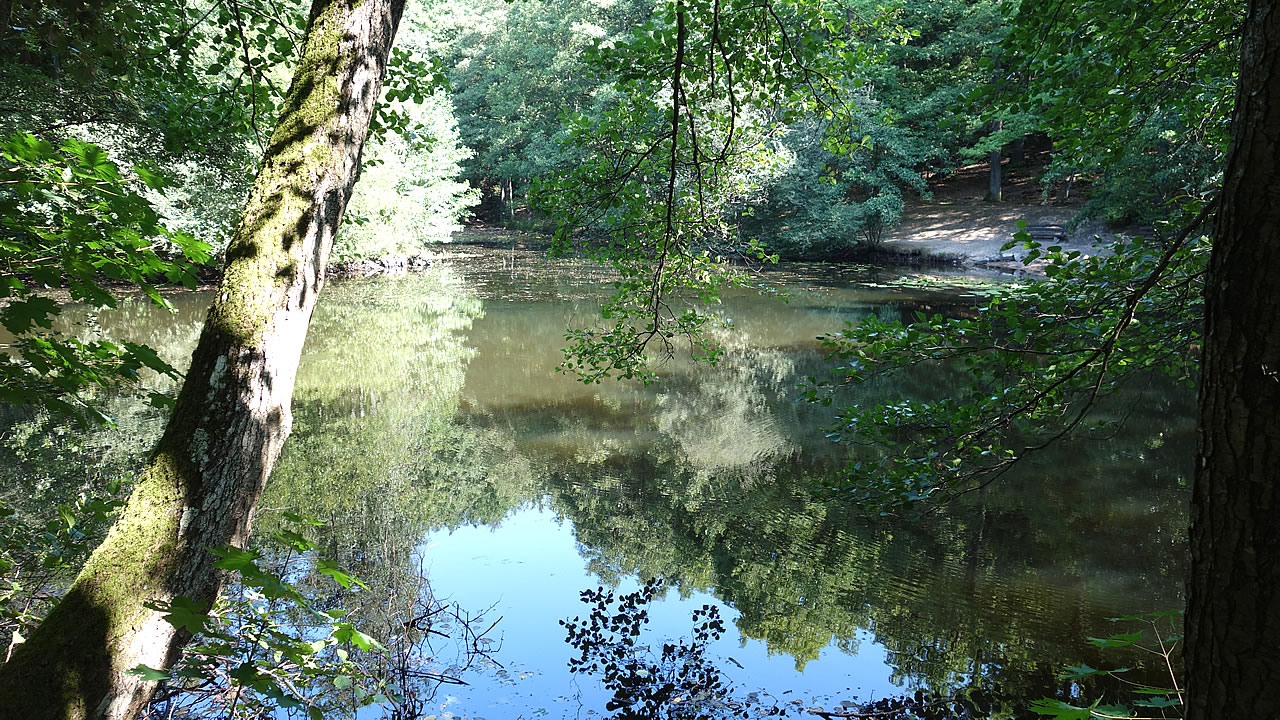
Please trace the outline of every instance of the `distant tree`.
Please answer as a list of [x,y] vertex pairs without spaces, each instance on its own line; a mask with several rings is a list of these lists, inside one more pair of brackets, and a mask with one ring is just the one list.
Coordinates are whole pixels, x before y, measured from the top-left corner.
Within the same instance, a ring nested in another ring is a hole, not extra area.
[[[878,101],[891,111],[896,125],[909,133],[913,143],[924,156],[917,169],[923,172],[945,174],[968,162],[989,161],[992,154],[1037,128],[1038,118],[1034,112],[1013,112],[1007,103],[995,104],[994,97],[1020,96],[1019,78],[1002,70],[998,62],[1009,27],[1004,4],[982,0],[931,0],[900,6],[893,16],[893,22],[902,28],[904,35],[874,38],[882,54],[882,61],[866,67],[866,80]],[[999,93],[978,95],[975,91],[998,83]],[[869,15],[871,7],[859,11]]]
[[651,2],[630,0],[608,4],[570,0],[550,0],[515,4],[490,0],[450,13],[443,7],[439,13],[449,30],[433,29],[451,81],[463,144],[475,149],[475,157],[464,164],[466,177],[486,193],[481,215],[488,221],[510,221],[523,201],[532,179],[571,167],[581,159],[580,153],[562,142],[562,116],[592,107],[607,95],[610,78],[599,74],[584,59],[585,52],[596,43],[609,41],[626,32],[652,11]]
[[447,93],[440,89],[416,104],[403,103],[403,110],[419,127],[411,132],[388,134],[371,143],[349,210],[353,221],[336,240],[333,258],[339,262],[365,257],[388,257],[420,254],[429,244],[449,242],[460,221],[478,201],[479,190],[459,178],[462,162],[473,153],[461,145],[454,113]]
[[926,185],[919,168],[926,166],[936,149],[924,145],[919,134],[895,120],[896,112],[878,102],[868,93],[854,92],[855,124],[865,143],[854,153],[836,153],[824,147],[825,122],[809,118],[791,121],[777,145],[780,161],[778,170],[759,179],[763,187],[759,198],[749,197],[738,203],[737,223],[740,233],[785,258],[838,258],[860,247],[877,247],[901,216],[906,193],[926,194]]
[[1090,0],[1068,3],[1051,0],[1030,0],[1018,4],[1001,51],[1003,75],[1019,79],[1026,92],[1010,93],[994,82],[986,95],[1001,113],[1034,113],[1056,146],[1048,180],[1064,180],[1079,174],[1091,183],[1086,213],[1117,222],[1155,223],[1169,219],[1172,208],[1190,198],[1206,203],[1221,182],[1220,174],[1228,140],[1243,4],[1196,0],[1184,3],[1145,5],[1127,0]]

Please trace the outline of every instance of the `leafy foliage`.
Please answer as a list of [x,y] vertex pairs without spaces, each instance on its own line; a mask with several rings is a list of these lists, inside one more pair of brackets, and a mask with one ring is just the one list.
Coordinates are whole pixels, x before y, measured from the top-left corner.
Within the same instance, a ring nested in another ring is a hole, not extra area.
[[219,568],[233,573],[237,579],[232,591],[223,595],[212,610],[181,597],[154,606],[172,626],[197,636],[174,667],[164,671],[139,665],[135,673],[163,681],[146,718],[207,717],[214,713],[227,718],[304,717],[314,720],[339,716],[353,717],[364,708],[379,706],[391,717],[417,717],[440,683],[457,683],[456,676],[438,672],[430,655],[429,634],[443,635],[448,620],[458,621],[469,645],[468,658],[450,671],[459,672],[484,653],[469,619],[434,599],[428,590],[415,596],[400,616],[393,634],[384,643],[360,630],[331,592],[308,582],[306,572],[330,580],[347,599],[371,588],[330,561],[315,556],[317,548],[308,530],[323,524],[292,512],[285,512],[281,529],[270,538],[275,560],[261,552],[228,547],[217,550]]
[[[1169,712],[1180,712],[1183,702],[1179,679],[1182,674],[1179,666],[1182,611],[1172,611],[1114,618],[1109,619],[1115,623],[1136,623],[1145,627],[1136,631],[1114,634],[1105,638],[1089,638],[1090,642],[1099,648],[1137,648],[1153,656],[1168,672],[1171,687],[1160,687],[1126,681],[1131,692],[1138,698],[1131,701],[1131,705],[1104,705],[1100,698],[1087,706],[1078,705],[1076,700],[1069,701],[1059,698],[1040,698],[1028,708],[1039,715],[1065,720],[1087,720],[1136,717],[1141,712],[1158,713],[1161,718],[1176,717]],[[1074,682],[1084,678],[1099,676],[1121,677],[1129,668],[1101,670],[1085,665],[1066,667],[1060,677]]]
[[[1197,1],[1154,6],[1127,0],[1093,0],[1066,5],[1045,0],[1018,3],[1003,49],[1008,78],[987,88],[985,95],[1002,94],[996,104],[1006,112],[1042,114],[1042,126],[1055,141],[1054,175],[1078,172],[1096,176],[1101,185],[1088,211],[1115,221],[1156,222],[1168,218],[1171,204],[1186,196],[1207,203],[1219,181],[1220,165],[1226,148],[1239,55],[1238,40],[1244,9],[1238,5]],[[1003,92],[1001,87],[1017,81],[1027,85],[1024,93]]]
[[4,642],[6,658],[14,645],[23,642],[23,634],[31,631],[52,607],[64,585],[80,567],[114,520],[114,511],[124,503],[114,498],[119,494],[119,483],[115,482],[100,497],[82,493],[71,502],[59,504],[44,525],[34,526],[8,506],[0,503],[0,641]]
[[832,483],[831,490],[855,495],[871,509],[887,512],[927,499],[945,499],[986,485],[1031,453],[1076,430],[1105,433],[1115,424],[1104,413],[1126,414],[1123,408],[1101,409],[1100,403],[1127,382],[1139,382],[1150,373],[1165,373],[1189,383],[1195,378],[1195,347],[1200,337],[1200,280],[1209,249],[1206,238],[1190,239],[1192,227],[1162,246],[1138,241],[1118,241],[1109,256],[1086,258],[1058,247],[1041,248],[1024,232],[1017,238],[1030,249],[1028,263],[1045,251],[1047,278],[996,296],[976,309],[975,317],[921,316],[915,324],[887,323],[871,318],[821,339],[824,348],[837,362],[838,383],[814,380],[804,393],[811,400],[833,404],[832,389],[916,367],[956,374],[960,390],[936,399],[909,398],[871,406],[853,404],[841,410],[829,435],[834,440],[866,443],[886,451],[851,464],[845,477]]
[[780,129],[780,119],[814,112],[826,118],[824,145],[833,152],[847,152],[859,144],[850,139],[852,117],[840,77],[870,57],[868,48],[842,39],[843,16],[819,2],[749,3],[681,0],[665,4],[625,39],[596,45],[588,54],[597,70],[613,80],[616,94],[608,106],[591,115],[576,112],[568,120],[568,139],[586,149],[582,163],[565,175],[534,187],[544,210],[557,219],[556,249],[565,253],[579,240],[594,258],[610,263],[621,275],[614,296],[603,308],[604,329],[581,328],[570,332],[565,368],[591,383],[614,374],[652,380],[643,350],[653,342],[671,355],[675,338],[687,337],[694,355],[714,361],[719,350],[705,339],[709,318],[684,298],[713,303],[722,288],[746,284],[747,274],[727,266],[728,257],[775,261],[756,240],[741,241],[728,220],[735,203],[757,191],[761,178],[778,168],[778,157],[765,143]]
[[[170,625],[197,636],[176,666],[168,671],[140,666],[135,673],[167,681],[159,692],[157,717],[199,716],[217,711],[229,718],[258,717],[269,709],[298,710],[317,720],[347,705],[328,696],[335,689],[360,688],[358,706],[388,699],[386,693],[398,690],[371,684],[351,655],[354,650],[386,650],[379,642],[350,625],[339,610],[319,611],[285,575],[294,553],[307,553],[315,548],[297,529],[278,532],[274,540],[289,550],[276,572],[262,568],[259,553],[228,547],[217,550],[219,568],[235,572],[240,582],[234,593],[224,594],[212,612],[184,597],[148,606],[163,613]],[[331,567],[333,579],[347,588],[358,581]]]
[[[44,113],[31,111],[45,105],[57,117],[56,128],[99,125],[116,130],[139,124],[160,135],[169,154],[181,154],[189,147],[216,147],[238,159],[242,156],[237,143],[251,136],[260,148],[265,132],[273,125],[284,93],[282,68],[295,57],[308,19],[301,5],[263,0],[203,3],[172,0],[150,3],[125,2],[39,3],[21,0],[6,6],[11,13],[0,35],[25,49],[2,64],[33,69],[45,77],[45,83],[36,83],[40,100],[18,116],[30,121]],[[96,100],[77,112],[64,113],[72,101],[58,97],[61,87],[82,82]]]
[[[116,299],[108,289],[108,283],[126,283],[138,287],[158,306],[169,307],[155,284],[165,282],[195,286],[197,265],[209,259],[208,246],[185,234],[168,231],[149,202],[140,194],[142,187],[162,188],[164,180],[146,167],[136,166],[130,178],[96,145],[68,139],[58,146],[30,135],[16,135],[0,141],[0,264],[6,272],[0,280],[0,298],[8,302],[0,311],[0,324],[12,335],[15,354],[0,356],[0,401],[21,405],[33,404],[66,414],[85,412],[104,421],[81,397],[85,389],[134,382],[143,367],[174,377],[178,373],[146,346],[101,340],[85,342],[49,331],[61,306],[45,292],[60,289],[68,291],[72,299],[97,307],[115,307]],[[165,403],[165,397],[152,393],[152,402]]]
[[376,141],[384,141],[387,137],[395,135],[405,137],[421,134],[425,126],[421,119],[415,116],[414,108],[422,105],[440,90],[448,87],[448,80],[437,58],[425,59],[419,50],[405,48],[410,42],[402,42],[392,49],[384,79],[383,99],[377,106],[370,132],[370,138]]

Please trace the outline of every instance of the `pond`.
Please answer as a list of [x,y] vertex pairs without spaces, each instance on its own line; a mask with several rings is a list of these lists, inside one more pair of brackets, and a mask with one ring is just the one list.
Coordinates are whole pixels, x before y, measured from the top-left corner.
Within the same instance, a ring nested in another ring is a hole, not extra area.
[[[460,674],[466,685],[443,685],[424,698],[425,718],[604,718],[611,695],[594,674],[570,673],[569,662],[583,651],[569,644],[561,621],[589,615],[580,593],[602,587],[625,595],[659,578],[638,645],[660,655],[664,645],[690,641],[694,613],[709,605],[724,619],[724,633],[708,643],[704,660],[730,683],[741,707],[828,708],[912,692],[978,688],[991,712],[1025,714],[1026,702],[1068,685],[1054,676],[1066,665],[1119,666],[1140,662],[1118,650],[1103,654],[1085,638],[1111,634],[1108,617],[1181,607],[1188,477],[1194,441],[1190,392],[1153,381],[1125,396],[1124,433],[1074,438],[1032,459],[998,484],[916,519],[865,518],[853,504],[814,495],[821,479],[841,472],[846,450],[823,437],[832,410],[796,400],[800,381],[828,372],[814,337],[863,316],[970,311],[989,278],[915,275],[828,264],[769,270],[761,280],[788,293],[788,302],[742,290],[723,299],[723,360],[714,367],[675,358],[661,365],[656,385],[612,381],[588,387],[557,371],[566,325],[591,322],[608,280],[582,263],[551,263],[528,252],[478,251],[419,275],[330,283],[316,312],[295,391],[295,427],[265,497],[257,531],[270,532],[281,508],[295,508],[326,522],[320,546],[372,586],[355,614],[375,615],[424,575],[434,596],[465,612],[480,631],[498,622],[475,647],[488,652]],[[91,464],[101,476],[125,471],[161,426],[160,412],[121,398],[109,404],[121,429],[52,442],[46,432],[9,430],[6,502],[37,504],[78,489],[54,468]],[[134,301],[70,330],[146,342],[180,364],[193,346],[208,296],[181,292],[172,317]],[[883,382],[859,389],[858,403],[894,398],[930,388]],[[442,642],[435,662],[445,671],[462,650]],[[914,380],[916,384],[946,383],[945,375]]]

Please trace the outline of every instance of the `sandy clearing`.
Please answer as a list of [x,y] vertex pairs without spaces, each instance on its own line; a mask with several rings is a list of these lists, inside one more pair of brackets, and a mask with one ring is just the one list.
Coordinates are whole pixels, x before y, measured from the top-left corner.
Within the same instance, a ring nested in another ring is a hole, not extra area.
[[[1028,251],[1020,246],[1004,252],[1000,249],[1016,233],[1018,221],[1023,220],[1032,225],[1057,225],[1066,227],[1077,208],[1034,204],[996,203],[969,200],[913,201],[908,203],[900,223],[888,232],[883,246],[888,250],[952,257],[967,265],[978,265],[1014,271],[1037,272],[1042,270],[1044,263],[1040,260],[1025,266],[1022,261]],[[1069,234],[1063,248],[1076,249],[1087,255],[1106,253],[1106,249],[1095,246],[1096,236],[1108,234],[1100,222],[1088,222]]]

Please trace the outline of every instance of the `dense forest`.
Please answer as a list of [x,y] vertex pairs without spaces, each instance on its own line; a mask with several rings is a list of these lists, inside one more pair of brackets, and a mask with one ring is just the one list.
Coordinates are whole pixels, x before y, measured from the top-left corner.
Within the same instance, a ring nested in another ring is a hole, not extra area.
[[[1132,707],[1198,718],[1280,714],[1280,534],[1275,523],[1280,306],[1272,281],[1280,229],[1280,10],[1275,3],[951,0],[895,5],[857,0],[328,0],[0,1],[0,415],[9,474],[2,492],[0,717],[63,718],[344,716],[382,706],[394,717],[430,717],[406,686],[448,676],[419,655],[441,606],[422,599],[406,619],[361,603],[359,588],[413,595],[426,580],[404,570],[413,543],[432,522],[498,522],[511,507],[543,501],[573,521],[613,530],[578,540],[618,564],[596,574],[644,582],[616,611],[602,589],[592,626],[567,624],[585,672],[601,665],[617,717],[722,717],[785,712],[737,702],[702,653],[724,629],[710,610],[688,643],[645,666],[628,636],[661,585],[714,587],[743,613],[739,624],[804,663],[825,646],[807,612],[823,616],[842,647],[857,644],[853,627],[885,626],[902,675],[977,677],[981,648],[933,664],[910,652],[914,616],[964,619],[926,603],[899,617],[874,610],[894,591],[855,582],[892,556],[934,553],[968,565],[971,591],[980,554],[954,506],[979,513],[986,543],[1027,522],[1071,544],[1037,498],[989,500],[988,488],[1036,463],[1065,446],[1091,463],[1090,443],[1129,422],[1155,456],[1164,434],[1124,399],[1198,392],[1188,531],[1154,523],[1160,541],[1129,538],[1141,557],[1187,556],[1185,615],[1155,641],[1171,676]],[[461,390],[473,352],[456,339],[487,311],[447,269],[402,298],[339,284],[343,310],[318,305],[327,276],[357,268],[420,268],[475,232],[522,238],[610,291],[562,332],[560,372],[607,398],[617,382],[673,387],[649,404],[663,449],[594,463],[531,449],[500,429],[539,424],[509,409],[482,416]],[[885,241],[910,211],[962,177],[994,208],[1012,177],[1072,216],[1066,228],[1024,227],[1007,243],[1035,274],[961,307],[927,297],[906,313],[867,313],[821,331],[818,368],[750,348],[720,311],[780,261],[894,263]],[[1104,672],[1080,662],[1068,688],[1028,709],[948,694],[945,681],[894,704],[820,715],[1132,717],[1131,710],[1077,696]],[[71,329],[77,313],[128,309],[134,296],[176,313],[182,288],[213,287],[208,312],[172,358],[155,343]],[[820,582],[775,577],[747,548],[763,539],[743,533],[760,507],[787,509],[788,529],[767,534],[772,559],[829,551]],[[342,374],[372,378],[380,434],[326,416]],[[356,450],[389,471],[382,488],[317,487],[305,467],[357,465]],[[821,412],[822,430],[790,450],[757,420],[764,407],[781,418]],[[754,453],[745,437],[768,444],[770,457],[821,456],[762,478],[723,458]],[[735,521],[695,511],[732,488],[772,488],[724,511]],[[791,589],[815,603],[784,617],[756,611]],[[688,356],[728,374],[676,376],[660,362]],[[863,519],[915,517],[896,545]],[[706,431],[679,408],[706,407],[737,433]],[[804,413],[778,401],[779,377],[797,375]],[[1086,250],[1058,240],[1083,222],[1104,231]],[[315,353],[333,363],[321,379],[300,360],[310,329]],[[466,617],[454,616],[473,660],[487,657]],[[436,394],[423,406],[392,397],[421,386]],[[1007,686],[1023,682],[992,662],[985,672]],[[1117,634],[1099,646],[1134,647],[1137,637]],[[380,495],[360,518],[340,512]],[[674,465],[670,489],[648,485]],[[323,555],[349,548],[346,569]],[[439,520],[466,501],[462,521]],[[326,506],[327,524],[301,510]],[[647,538],[667,555],[639,553]]]

